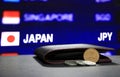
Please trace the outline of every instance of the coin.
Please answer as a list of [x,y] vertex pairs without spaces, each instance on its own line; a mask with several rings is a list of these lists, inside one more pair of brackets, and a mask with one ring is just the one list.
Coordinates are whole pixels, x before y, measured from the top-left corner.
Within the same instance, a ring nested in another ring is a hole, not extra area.
[[99,53],[96,49],[92,48],[87,49],[84,53],[83,56],[83,57],[85,61],[91,61],[96,63],[96,61],[97,63],[100,57]]
[[76,60],[76,63],[79,65],[87,65],[82,61],[84,60]]
[[76,66],[78,64],[74,61],[76,60],[65,60],[64,64],[65,63],[67,65],[72,66]]
[[92,66],[96,65],[96,63],[91,61],[83,61],[83,63],[86,63],[84,64]]
[[91,66],[96,65],[96,63],[91,61],[86,61],[80,60],[76,60],[76,62],[78,65],[82,65],[82,66],[86,65],[90,65]]

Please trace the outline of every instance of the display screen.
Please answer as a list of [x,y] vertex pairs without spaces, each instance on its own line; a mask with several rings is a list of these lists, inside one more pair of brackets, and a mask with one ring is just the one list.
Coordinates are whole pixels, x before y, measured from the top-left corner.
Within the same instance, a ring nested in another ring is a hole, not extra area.
[[120,1],[118,0],[0,0],[0,50],[0,54],[3,53],[12,52],[16,52],[20,54],[34,54],[34,50],[39,47],[47,45],[68,44],[82,44],[80,43],[93,44],[103,46],[110,47],[115,49],[115,51],[108,51],[110,55],[115,55],[117,54],[117,50],[120,49]]

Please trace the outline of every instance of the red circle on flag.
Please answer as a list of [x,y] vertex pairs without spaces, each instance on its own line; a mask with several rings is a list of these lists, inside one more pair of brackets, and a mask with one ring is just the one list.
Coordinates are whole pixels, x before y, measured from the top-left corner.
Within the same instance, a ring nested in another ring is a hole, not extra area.
[[8,42],[13,42],[15,39],[16,38],[12,35],[9,35],[7,39]]

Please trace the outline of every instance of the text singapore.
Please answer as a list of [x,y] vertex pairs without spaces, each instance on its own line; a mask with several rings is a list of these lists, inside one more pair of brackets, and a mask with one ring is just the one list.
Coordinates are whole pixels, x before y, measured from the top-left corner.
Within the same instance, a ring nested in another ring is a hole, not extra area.
[[53,34],[26,34],[26,36],[23,40],[24,43],[52,43],[53,41]]
[[25,13],[24,16],[24,21],[26,22],[30,22],[34,21],[41,22],[50,21],[48,22],[53,21],[55,21],[60,22],[65,21],[72,22],[73,20],[73,14],[72,13],[68,13],[60,14],[62,13],[54,14],[56,13],[50,14],[45,14],[41,13],[39,14],[35,14]]

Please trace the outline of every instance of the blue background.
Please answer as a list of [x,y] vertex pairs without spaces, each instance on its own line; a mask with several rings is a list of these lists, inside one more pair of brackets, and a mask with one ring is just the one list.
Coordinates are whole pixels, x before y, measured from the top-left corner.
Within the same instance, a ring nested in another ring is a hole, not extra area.
[[[120,33],[120,1],[116,0],[110,2],[102,3],[96,3],[95,0],[48,0],[48,2],[36,1],[31,2],[30,0],[28,1],[21,0],[19,3],[14,3],[4,2],[4,0],[0,2],[0,11],[0,21],[2,20],[2,12],[5,10],[16,10],[20,11],[21,15],[21,20],[20,24],[16,25],[5,25],[0,22],[0,29],[0,33],[4,31],[20,31],[20,46],[0,47],[0,53],[9,52],[17,52],[20,54],[34,54],[34,50],[40,46],[58,44],[76,44],[85,43],[99,45],[104,46],[116,48],[114,49],[116,50],[111,52],[115,55],[119,52],[117,52],[120,48],[120,39],[119,41],[120,35],[119,37]],[[72,22],[64,22],[66,21],[60,22],[55,21],[51,22],[24,22],[24,17],[23,17],[25,13],[68,13],[73,13],[74,15],[74,21]],[[33,44],[35,43],[25,44],[23,42],[23,38],[25,38],[26,34],[37,34],[37,33],[41,34],[46,33],[53,33],[54,35],[54,42],[52,43],[41,43]],[[107,22],[96,22],[94,16],[97,13],[110,13],[112,17],[111,21]],[[113,32],[112,40],[110,41],[106,40],[102,42],[100,42],[96,39],[99,37],[100,33],[101,32]]]

